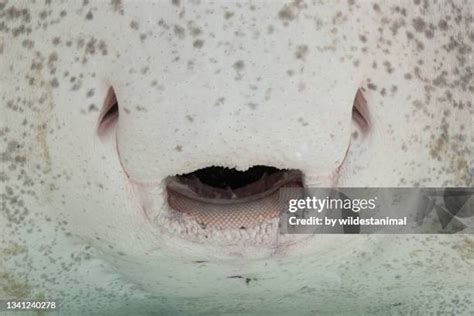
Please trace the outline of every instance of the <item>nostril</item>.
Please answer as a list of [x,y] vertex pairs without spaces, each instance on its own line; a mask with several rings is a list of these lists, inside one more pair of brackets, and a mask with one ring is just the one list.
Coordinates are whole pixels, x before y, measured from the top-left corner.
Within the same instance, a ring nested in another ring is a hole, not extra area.
[[363,134],[366,134],[370,129],[370,125],[371,125],[367,102],[365,98],[363,93],[363,89],[358,89],[355,96],[353,104],[352,113],[352,117],[355,122],[360,129]]
[[105,98],[103,106],[99,116],[98,127],[98,133],[101,138],[106,135],[111,131],[112,131],[116,124],[118,120],[119,116],[119,107],[115,92],[113,88],[114,87],[110,87]]

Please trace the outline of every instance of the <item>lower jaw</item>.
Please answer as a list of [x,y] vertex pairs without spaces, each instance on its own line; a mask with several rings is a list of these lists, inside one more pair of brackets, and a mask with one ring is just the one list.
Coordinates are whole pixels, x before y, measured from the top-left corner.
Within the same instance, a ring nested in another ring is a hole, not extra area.
[[[163,185],[145,188],[141,186],[132,185],[135,193],[139,192],[138,196],[135,194],[142,212],[144,220],[150,224],[151,232],[156,236],[157,240],[166,241],[166,240],[172,244],[181,243],[185,244],[191,243],[194,247],[199,244],[205,247],[225,247],[227,253],[232,253],[241,255],[245,252],[252,251],[251,248],[267,249],[269,253],[254,254],[250,254],[251,257],[272,255],[278,252],[285,246],[293,243],[302,236],[280,234],[279,225],[280,218],[279,214],[266,218],[246,227],[235,225],[231,227],[224,228],[212,225],[204,226],[197,221],[195,216],[174,210],[168,203],[166,197],[166,190]],[[152,193],[157,196],[165,197],[159,201],[150,201],[143,203],[144,199],[139,198],[144,195],[149,197]]]
[[[191,214],[175,210],[166,203],[165,207],[154,220],[155,225],[166,231],[170,235],[187,240],[200,243],[219,246],[239,245],[254,246],[271,246],[276,244],[282,235],[279,234],[279,212],[262,210],[259,218],[255,219],[239,218],[240,219],[233,218],[231,213],[227,214],[220,212],[218,217],[213,220],[211,211],[207,214]],[[243,203],[238,207],[247,208],[259,207],[255,204],[265,204],[265,201],[251,202]],[[273,199],[277,199],[278,192],[275,192],[265,200]],[[224,216],[229,222],[223,225],[221,220]]]
[[207,228],[202,228],[195,219],[184,214],[179,216],[173,210],[167,214],[157,218],[155,223],[169,234],[176,237],[195,242],[218,246],[241,245],[251,245],[255,246],[274,245],[278,241],[279,229],[279,218],[266,219],[254,226],[244,229],[235,228],[219,229],[211,227]]
[[162,245],[175,249],[179,247],[181,255],[199,258],[199,260],[229,260],[233,263],[235,258],[243,258],[257,260],[273,257],[287,257],[304,248],[307,240],[313,238],[315,235],[287,234],[281,234],[279,227],[279,218],[270,218],[244,230],[239,228],[219,229],[211,227],[204,229],[191,217],[185,214],[180,214],[168,207],[153,222],[155,227],[160,227],[158,238],[162,241]]

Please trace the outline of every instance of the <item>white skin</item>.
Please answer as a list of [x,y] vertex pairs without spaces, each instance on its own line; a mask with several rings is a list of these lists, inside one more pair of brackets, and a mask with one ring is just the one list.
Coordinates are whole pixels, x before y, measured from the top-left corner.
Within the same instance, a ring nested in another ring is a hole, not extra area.
[[[64,314],[138,314],[153,310],[162,313],[224,314],[299,313],[380,314],[437,311],[461,314],[472,312],[472,271],[474,260],[473,235],[319,235],[283,238],[273,229],[257,232],[244,240],[232,231],[214,232],[208,241],[177,235],[155,219],[168,211],[163,180],[170,176],[214,165],[244,170],[255,164],[303,170],[306,186],[438,187],[447,186],[472,187],[472,93],[473,2],[456,1],[437,4],[415,4],[411,1],[350,4],[346,1],[321,4],[273,1],[235,2],[181,1],[101,1],[36,4],[20,1],[0,6],[0,118],[2,209],[0,213],[0,298],[61,299]],[[119,120],[99,136],[97,126],[108,88],[113,86],[119,105]],[[370,114],[370,129],[364,134],[351,116],[355,93],[362,87]]]

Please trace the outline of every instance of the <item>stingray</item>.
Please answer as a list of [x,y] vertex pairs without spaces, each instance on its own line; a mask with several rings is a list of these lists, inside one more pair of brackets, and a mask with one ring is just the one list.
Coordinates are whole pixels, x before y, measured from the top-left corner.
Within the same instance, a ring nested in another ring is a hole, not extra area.
[[230,1],[55,1],[0,1],[0,196],[0,300],[57,301],[60,315],[269,314],[396,314],[445,313],[463,315],[472,313],[474,242],[471,234],[340,234],[280,235],[274,194],[284,187],[402,187],[473,188],[473,167],[473,3],[469,1]]

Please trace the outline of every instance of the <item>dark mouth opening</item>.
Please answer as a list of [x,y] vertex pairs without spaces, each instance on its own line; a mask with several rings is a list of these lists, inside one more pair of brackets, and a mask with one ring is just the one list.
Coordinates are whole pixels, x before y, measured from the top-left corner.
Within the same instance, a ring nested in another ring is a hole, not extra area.
[[233,168],[229,168],[217,166],[206,167],[189,173],[177,175],[167,179],[167,186],[168,192],[176,192],[190,198],[211,203],[221,203],[253,200],[271,193],[277,190],[283,186],[292,186],[303,187],[303,175],[300,170],[292,169],[281,169],[270,166],[257,165],[252,167],[245,171],[240,171]]
[[278,168],[266,166],[254,166],[246,171],[239,171],[233,168],[217,167],[212,166],[197,170],[191,173],[180,175],[178,177],[189,179],[197,179],[202,182],[202,183],[215,188],[226,189],[228,188],[235,189],[248,185],[262,178],[282,171]]

